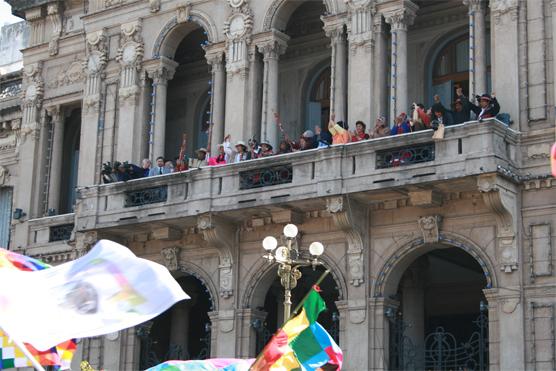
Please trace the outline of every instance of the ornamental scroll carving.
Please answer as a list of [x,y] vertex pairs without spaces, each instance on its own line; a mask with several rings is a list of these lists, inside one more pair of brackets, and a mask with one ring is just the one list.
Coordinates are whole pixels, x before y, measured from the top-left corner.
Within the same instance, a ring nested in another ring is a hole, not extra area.
[[217,249],[219,256],[219,276],[220,296],[225,299],[230,298],[233,294],[233,260],[232,256],[233,242],[235,239],[235,226],[231,223],[210,213],[198,216],[197,227],[209,245]]
[[178,247],[166,247],[161,250],[161,254],[163,258],[164,262],[164,264],[170,272],[177,271],[178,269],[178,261],[180,248]]
[[497,251],[501,265],[501,270],[507,273],[511,273],[518,269],[517,224],[518,213],[517,210],[517,193],[515,185],[495,174],[490,174],[486,175],[480,175],[478,179],[478,188],[482,195],[483,200],[486,205],[494,215],[496,219],[497,229]]
[[134,104],[140,91],[138,84],[138,73],[142,66],[144,51],[144,45],[142,35],[142,19],[136,21],[127,23],[121,25],[121,30],[120,45],[115,59],[121,64],[119,97],[123,104],[129,103]]
[[224,24],[224,33],[226,37],[227,61],[226,70],[232,75],[236,73],[241,73],[243,77],[246,77],[246,71],[248,67],[248,47],[251,43],[251,37],[253,26],[253,13],[249,6],[248,2],[244,0],[242,1],[233,0],[228,2],[232,8],[232,12]]
[[418,225],[422,233],[423,237],[424,243],[439,243],[439,237],[440,225],[442,218],[440,215],[433,215],[431,216],[420,217],[418,220]]
[[25,142],[28,136],[36,140],[38,140],[40,132],[39,117],[39,109],[41,108],[44,94],[44,81],[42,75],[43,65],[42,61],[32,64],[26,65],[23,70],[22,108],[23,114],[23,119],[20,131],[21,144]]
[[373,45],[373,17],[376,12],[376,5],[374,1],[368,0],[346,0],[348,12],[347,31],[351,51],[354,53],[359,49],[365,50],[367,52],[371,52]]
[[333,197],[327,198],[327,210],[332,216],[336,226],[342,230],[345,234],[348,245],[347,252],[346,252],[350,284],[357,287],[364,283],[364,255],[362,229],[356,227],[365,221],[365,211],[359,206],[351,208],[347,208],[346,199],[341,196]]

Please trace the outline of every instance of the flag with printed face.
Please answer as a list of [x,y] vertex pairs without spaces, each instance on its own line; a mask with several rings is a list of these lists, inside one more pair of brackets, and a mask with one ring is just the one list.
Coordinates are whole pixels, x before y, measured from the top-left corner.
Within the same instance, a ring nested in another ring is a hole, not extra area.
[[52,268],[31,272],[6,269],[0,269],[0,326],[4,331],[20,341],[28,343],[40,350],[46,350],[68,339],[98,336],[114,332],[140,324],[160,314],[177,302],[189,298],[165,267],[154,262],[136,257],[128,248],[109,240],[100,240],[88,254],[76,260]]
[[[64,370],[69,369],[73,355],[76,349],[76,344],[75,340],[68,340],[53,347],[45,351],[39,351],[28,344],[23,344],[38,362],[43,366],[54,366]],[[0,370],[19,367],[33,367],[31,361],[26,357],[21,349],[0,329]],[[0,269],[12,269],[24,271],[35,271],[50,268],[51,266],[39,260],[10,251],[0,248]]]

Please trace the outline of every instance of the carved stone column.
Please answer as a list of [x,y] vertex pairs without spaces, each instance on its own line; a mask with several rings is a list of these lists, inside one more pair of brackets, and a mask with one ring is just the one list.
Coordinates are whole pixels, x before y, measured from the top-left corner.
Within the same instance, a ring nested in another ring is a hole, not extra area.
[[[345,263],[349,285],[346,299],[341,311],[341,327],[345,333],[357,333],[357,336],[346,336],[342,345],[343,349],[358,349],[361,344],[365,344],[369,341],[368,332],[360,330],[369,326],[369,320],[367,306],[367,295],[368,289],[366,276],[367,260],[366,248],[368,239],[365,232],[368,228],[367,208],[342,196],[327,197],[327,210],[331,215],[335,224],[344,234],[346,241]],[[358,369],[368,364],[369,354],[365,352],[353,352],[346,360],[346,369]]]
[[370,129],[373,125],[371,113],[371,109],[373,102],[373,71],[374,67],[373,52],[374,47],[373,32],[373,10],[371,1],[360,1],[356,2],[352,0],[348,2],[348,16],[350,21],[348,24],[348,34],[350,54],[349,55],[349,106],[348,110],[349,114],[349,121],[352,125],[358,120],[365,122]]
[[166,124],[167,98],[167,90],[168,80],[172,79],[179,64],[165,57],[160,57],[160,62],[157,68],[148,72],[149,76],[153,81],[153,94],[155,95],[154,118],[154,128],[150,128],[153,132],[151,136],[151,147],[149,152],[151,160],[155,163],[156,158],[160,156],[165,157],[165,144],[166,136],[165,132]]
[[[552,30],[556,30],[556,0],[551,0],[550,4],[551,14],[552,26]],[[552,37],[553,64],[552,70],[556,72],[556,37]],[[553,105],[553,109],[552,115],[553,119],[556,115],[556,83],[553,81],[553,100],[552,98]],[[556,75],[553,71],[553,80],[556,81]]]
[[270,39],[258,45],[258,49],[263,55],[263,62],[264,66],[263,73],[263,92],[261,140],[268,140],[276,149],[278,142],[278,128],[275,122],[274,114],[279,112],[279,56],[285,53],[289,37],[273,29]]
[[479,175],[478,182],[478,188],[482,195],[484,202],[494,215],[496,220],[497,234],[496,249],[497,259],[499,262],[501,270],[506,273],[511,273],[519,268],[519,253],[518,249],[519,231],[519,214],[518,199],[517,195],[518,191],[516,186],[508,181],[494,174]]
[[491,24],[492,84],[498,100],[500,102],[504,112],[509,112],[514,122],[519,122],[520,106],[520,94],[516,93],[520,91],[519,72],[519,64],[515,61],[519,53],[518,18],[518,0],[490,0],[491,18]]
[[469,7],[469,33],[470,37],[469,42],[470,61],[469,74],[470,81],[469,90],[469,97],[479,94],[487,93],[487,65],[486,54],[487,56],[486,43],[487,37],[485,16],[486,8],[486,4],[485,0],[464,0],[463,3]]
[[224,56],[224,50],[220,49],[215,50],[209,47],[205,50],[207,62],[211,67],[212,77],[211,113],[212,120],[211,124],[211,138],[210,140],[211,146],[210,150],[212,155],[216,155],[218,144],[222,143],[225,135],[224,130],[225,126],[225,111],[226,89],[226,75],[223,58]]
[[226,38],[226,73],[227,77],[226,88],[225,119],[226,120],[224,134],[232,134],[232,141],[242,140],[246,141],[253,134],[247,131],[247,109],[249,93],[249,72],[248,49],[251,43],[251,37],[253,25],[253,14],[247,2],[241,1],[229,1],[232,11],[224,26],[224,31]]
[[325,35],[330,38],[331,52],[331,87],[330,98],[331,114],[335,114],[337,121],[347,121],[347,99],[348,93],[347,89],[348,85],[347,52],[346,35],[344,31],[344,19],[336,16],[321,17],[324,24]]
[[216,354],[220,357],[230,357],[235,355],[235,348],[237,327],[235,321],[234,298],[235,277],[237,277],[237,266],[234,271],[234,256],[236,236],[236,226],[233,224],[213,214],[205,214],[198,217],[197,226],[207,243],[218,251],[219,259],[218,274],[220,297],[218,308],[218,312],[211,315],[212,328],[216,337]]
[[117,139],[116,158],[120,161],[130,161],[134,163],[139,163],[141,159],[141,149],[143,137],[143,126],[136,123],[142,122],[138,96],[139,97],[141,92],[139,76],[142,66],[142,62],[144,50],[142,35],[142,24],[141,20],[132,22],[121,25],[120,47],[119,47],[116,59],[120,64],[120,86],[118,94],[119,96],[119,123],[117,135]]
[[388,116],[388,112],[387,95],[388,97],[387,86],[387,38],[385,28],[385,22],[381,13],[376,13],[373,21],[374,43],[374,56],[373,97],[371,111],[371,122],[366,125],[371,128],[374,126],[374,121],[378,115]]
[[29,9],[25,11],[25,20],[30,24],[29,47],[31,47],[40,44],[44,42],[44,31],[45,21],[44,16],[43,9],[40,5],[39,7]]
[[48,197],[48,209],[55,210],[57,214],[60,206],[61,186],[61,181],[63,176],[62,167],[62,159],[64,140],[64,130],[65,126],[63,114],[60,110],[60,106],[53,106],[46,109],[51,118],[51,122],[53,133],[50,162]]
[[97,147],[99,132],[99,128],[103,119],[101,113],[102,89],[104,73],[108,58],[108,54],[107,35],[105,30],[101,30],[88,33],[86,37],[87,58],[84,64],[84,70],[86,78],[82,110],[80,150],[78,181],[78,186],[87,186],[97,183],[100,179],[100,168],[101,164],[97,160]]
[[49,43],[49,55],[53,56],[58,54],[58,45],[60,37],[61,37],[63,21],[63,3],[59,2],[54,2],[47,5],[47,10],[48,20],[52,27],[52,31]]
[[410,2],[405,2],[405,6],[395,11],[385,14],[386,22],[391,25],[391,84],[390,119],[393,119],[396,115],[409,110],[408,85],[408,66],[407,43],[407,31],[409,26],[413,24],[418,7]]

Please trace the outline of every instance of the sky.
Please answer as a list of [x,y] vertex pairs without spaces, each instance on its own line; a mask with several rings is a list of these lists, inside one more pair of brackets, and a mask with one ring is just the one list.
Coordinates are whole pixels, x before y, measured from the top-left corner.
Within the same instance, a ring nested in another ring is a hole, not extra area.
[[3,0],[0,0],[0,27],[6,24],[9,24],[21,21],[23,19],[13,16],[11,13],[11,9],[10,5]]

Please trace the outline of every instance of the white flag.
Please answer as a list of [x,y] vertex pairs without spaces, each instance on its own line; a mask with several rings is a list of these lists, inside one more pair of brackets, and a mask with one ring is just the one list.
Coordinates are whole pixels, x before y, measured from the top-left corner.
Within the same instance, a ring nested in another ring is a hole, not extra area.
[[109,240],[100,240],[88,254],[76,260],[48,269],[32,272],[7,269],[0,269],[0,326],[8,334],[19,341],[29,343],[39,350],[46,350],[68,339],[97,336],[114,332],[140,324],[160,314],[177,302],[189,298],[165,267],[154,262],[136,257],[128,248]]

